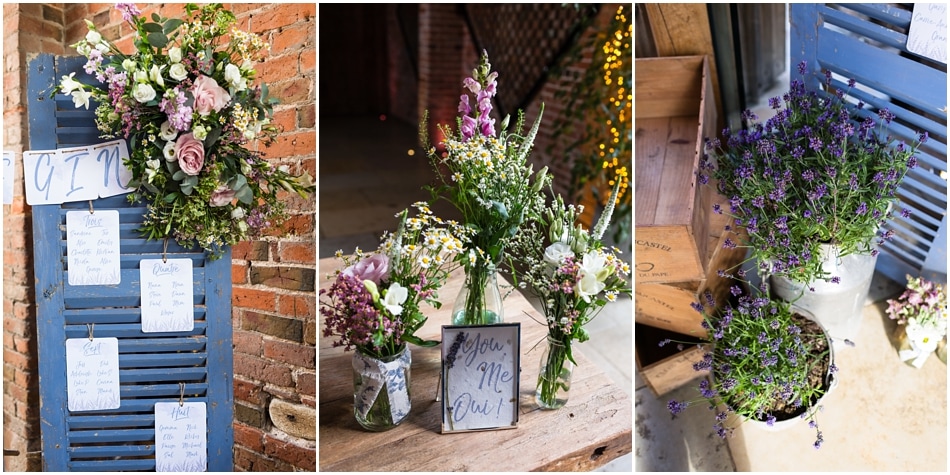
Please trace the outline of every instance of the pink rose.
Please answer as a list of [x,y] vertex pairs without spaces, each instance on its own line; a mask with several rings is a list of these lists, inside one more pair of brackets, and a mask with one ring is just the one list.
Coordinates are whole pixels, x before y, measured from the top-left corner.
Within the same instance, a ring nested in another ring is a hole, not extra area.
[[201,116],[207,116],[213,110],[217,112],[224,108],[231,100],[230,96],[226,90],[221,87],[211,78],[207,76],[201,75],[194,81],[192,92],[194,96],[194,108]]
[[176,142],[176,156],[182,171],[189,175],[196,175],[202,170],[204,159],[204,150],[202,142],[194,137],[193,133],[188,133],[179,137]]
[[235,196],[235,191],[230,189],[225,185],[221,185],[212,192],[210,199],[211,206],[216,207],[224,206],[230,203]]
[[389,277],[389,258],[383,254],[374,254],[369,257],[362,260],[353,265],[348,267],[341,272],[344,274],[362,280],[370,280],[377,284]]

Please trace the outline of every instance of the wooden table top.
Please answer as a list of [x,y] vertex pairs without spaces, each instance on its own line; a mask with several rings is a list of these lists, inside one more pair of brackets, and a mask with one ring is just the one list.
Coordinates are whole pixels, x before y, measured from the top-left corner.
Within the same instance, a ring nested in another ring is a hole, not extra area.
[[[441,406],[435,399],[441,362],[439,347],[427,348],[412,346],[411,387],[412,408],[409,417],[396,428],[380,433],[369,432],[359,426],[353,415],[352,353],[332,346],[333,337],[322,337],[322,317],[319,353],[319,471],[589,471],[632,451],[632,401],[625,391],[610,380],[606,374],[575,349],[574,356],[577,362],[567,404],[559,410],[541,410],[534,401],[534,394],[546,332],[542,317],[517,290],[504,299],[505,322],[521,322],[521,344],[520,413],[517,429],[441,434]],[[464,275],[459,269],[439,291],[443,305],[439,311],[423,303],[428,320],[418,335],[425,339],[440,339],[441,325],[449,325],[452,303],[461,286]],[[340,259],[329,258],[319,260],[320,289],[328,288],[333,282],[325,277],[341,267]],[[499,284],[507,285],[500,277]]]

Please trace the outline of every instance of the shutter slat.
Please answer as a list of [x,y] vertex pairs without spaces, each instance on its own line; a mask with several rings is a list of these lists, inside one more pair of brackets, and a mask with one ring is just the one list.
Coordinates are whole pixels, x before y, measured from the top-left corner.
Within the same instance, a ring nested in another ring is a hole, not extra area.
[[119,354],[119,364],[120,368],[153,368],[158,367],[168,369],[168,367],[183,366],[194,366],[203,365],[207,358],[207,355],[202,353],[180,353],[136,354]]
[[154,455],[154,445],[150,444],[148,445],[134,445],[112,446],[91,446],[72,447],[67,450],[73,458],[92,458]]
[[74,430],[84,429],[113,428],[124,427],[128,428],[135,427],[148,427],[154,425],[154,414],[134,414],[118,416],[114,415],[103,416],[103,415],[73,415],[67,416],[67,421]]
[[[180,337],[196,335],[205,335],[207,332],[207,322],[195,320],[194,329],[189,332],[162,332],[150,333],[142,332],[140,324],[95,325],[94,330],[94,336],[101,337],[132,338],[176,337]],[[65,327],[66,338],[82,338],[88,336],[88,329],[85,324],[82,325],[70,325]]]

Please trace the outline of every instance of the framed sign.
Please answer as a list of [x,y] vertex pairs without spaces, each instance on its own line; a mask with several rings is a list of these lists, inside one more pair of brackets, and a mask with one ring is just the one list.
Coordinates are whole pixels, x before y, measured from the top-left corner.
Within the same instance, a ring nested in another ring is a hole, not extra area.
[[518,420],[519,383],[520,369],[520,323],[467,326],[442,326],[442,433],[516,428]]

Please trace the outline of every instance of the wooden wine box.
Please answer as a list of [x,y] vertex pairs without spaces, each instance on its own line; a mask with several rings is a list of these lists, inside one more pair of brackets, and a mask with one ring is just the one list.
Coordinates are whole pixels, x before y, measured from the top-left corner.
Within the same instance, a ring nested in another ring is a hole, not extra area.
[[716,109],[709,72],[709,60],[707,55],[636,59],[634,108],[636,121],[635,142],[635,279],[637,284],[699,281],[705,278],[706,270],[703,257],[707,255],[708,222],[714,189],[700,184],[696,173],[703,149],[704,138],[716,136]]
[[[692,307],[693,303],[700,302],[708,308],[705,296],[707,291],[711,294],[717,308],[726,303],[730,295],[730,288],[738,282],[730,277],[719,277],[719,269],[731,273],[739,268],[746,256],[746,249],[742,247],[725,248],[726,240],[730,239],[733,243],[741,244],[745,238],[744,228],[725,230],[730,220],[726,214],[711,213],[709,221],[709,233],[706,239],[706,254],[703,261],[706,268],[706,274],[703,279],[690,281],[660,284],[656,283],[638,283],[635,288],[635,322],[697,337],[704,338],[708,332],[702,327],[703,315]],[[724,209],[728,209],[726,199],[716,193],[717,201]],[[711,189],[713,185],[705,185]]]
[[[635,328],[635,357],[637,368],[643,381],[658,398],[693,381],[708,374],[708,370],[704,371],[696,371],[692,365],[701,361],[706,348],[697,337],[684,335],[636,323]],[[660,348],[659,343],[666,339],[674,340]]]

